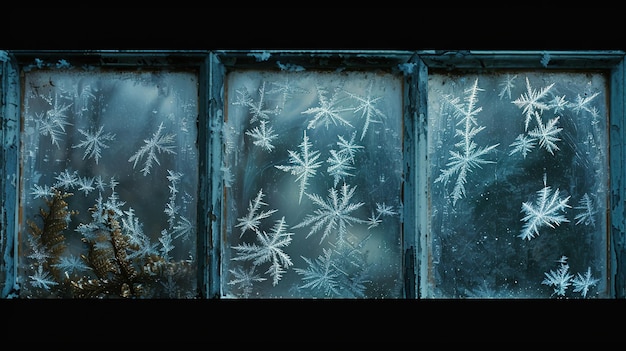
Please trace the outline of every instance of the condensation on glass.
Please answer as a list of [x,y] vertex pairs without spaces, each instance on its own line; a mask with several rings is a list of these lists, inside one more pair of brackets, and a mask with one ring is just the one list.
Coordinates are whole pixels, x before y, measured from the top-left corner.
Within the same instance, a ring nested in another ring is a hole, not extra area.
[[601,73],[514,71],[474,74],[430,73],[428,83],[430,210],[430,238],[426,249],[428,274],[424,276],[423,295],[429,297],[461,298],[601,298],[610,296],[607,281],[607,222],[609,178],[608,165],[608,101],[607,78]]
[[123,297],[146,298],[193,298],[196,293],[196,223],[198,180],[197,119],[198,111],[198,76],[193,72],[76,70],[35,69],[25,72],[23,79],[22,174],[19,227],[20,260],[18,277],[23,298],[110,298]]
[[402,297],[401,187],[402,183],[402,78],[389,74],[362,72],[294,72],[234,71],[227,74],[223,136],[224,143],[222,171],[224,188],[222,267],[222,292],[226,298],[396,298]]

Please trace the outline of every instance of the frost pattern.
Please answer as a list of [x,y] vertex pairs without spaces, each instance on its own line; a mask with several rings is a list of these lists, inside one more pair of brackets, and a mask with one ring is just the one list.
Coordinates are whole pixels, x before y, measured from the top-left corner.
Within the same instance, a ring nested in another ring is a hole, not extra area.
[[314,214],[307,215],[304,220],[293,227],[294,229],[312,225],[310,230],[306,237],[307,238],[324,228],[320,242],[321,243],[329,234],[337,232],[340,242],[344,241],[347,234],[347,227],[357,223],[366,223],[364,220],[354,217],[351,213],[363,206],[364,202],[350,203],[351,199],[357,187],[350,188],[345,182],[341,187],[341,191],[331,187],[328,191],[327,201],[317,194],[306,194],[319,208],[314,211]]
[[376,107],[376,105],[382,98],[382,96],[372,97],[372,89],[374,81],[370,80],[366,96],[361,96],[348,92],[346,92],[349,96],[357,101],[359,105],[354,109],[353,113],[361,112],[361,118],[365,119],[360,138],[362,140],[367,132],[369,127],[370,123],[381,123],[383,119],[388,118],[381,110]]
[[144,176],[149,175],[154,163],[160,166],[160,162],[156,154],[164,153],[171,154],[177,154],[174,150],[175,146],[171,144],[174,142],[175,134],[162,134],[164,129],[163,122],[161,122],[157,130],[150,139],[144,139],[145,145],[135,152],[128,160],[129,162],[133,162],[133,169],[141,159],[145,156],[144,167],[140,170]]
[[246,131],[245,134],[250,136],[254,139],[253,144],[257,146],[266,151],[271,152],[275,147],[272,143],[274,139],[278,138],[278,134],[275,134],[273,129],[271,126],[267,126],[268,121],[264,120],[260,120],[260,125],[251,130]]
[[341,104],[347,97],[340,97],[343,90],[341,86],[336,87],[330,97],[326,97],[329,93],[325,87],[318,85],[317,89],[320,107],[311,107],[300,113],[314,115],[313,119],[308,122],[307,129],[313,129],[322,124],[328,129],[331,125],[335,126],[340,125],[354,127],[349,121],[341,115],[345,112],[352,111],[353,107],[342,107]]
[[580,292],[583,297],[586,297],[591,287],[596,285],[599,279],[591,277],[591,267],[588,267],[587,272],[586,270],[585,276],[579,273],[572,279],[572,283],[574,287],[574,292]]
[[486,128],[483,126],[478,126],[476,115],[482,111],[482,107],[477,107],[478,98],[477,96],[478,92],[483,90],[478,87],[478,80],[477,78],[471,88],[465,90],[466,96],[463,103],[460,98],[449,95],[444,96],[445,101],[454,108],[453,115],[461,120],[456,124],[462,126],[462,129],[457,129],[456,134],[463,139],[454,145],[461,150],[451,151],[449,161],[446,165],[448,168],[441,170],[441,174],[435,179],[435,183],[442,182],[446,185],[450,178],[457,174],[455,184],[451,194],[453,205],[460,199],[465,196],[465,186],[468,174],[474,167],[479,167],[483,164],[495,163],[492,161],[483,159],[483,157],[497,147],[500,143],[484,147],[479,147],[472,139],[481,131]]
[[270,266],[266,272],[273,278],[272,282],[274,286],[278,284],[282,276],[293,263],[288,255],[282,250],[291,243],[293,233],[286,232],[287,224],[286,226],[284,215],[280,220],[276,221],[269,234],[264,231],[256,230],[256,235],[259,246],[255,243],[250,244],[245,242],[239,245],[233,246],[233,249],[237,251],[237,256],[232,260],[251,260],[254,266],[258,266],[269,261]]
[[[100,297],[190,297],[196,293],[193,261],[196,254],[194,229],[196,208],[192,195],[196,190],[194,144],[197,140],[191,123],[197,116],[197,95],[194,72],[162,72],[156,75],[150,72],[92,71],[76,70],[61,59],[57,64],[40,62],[45,71],[34,69],[24,73],[24,120],[22,138],[27,155],[23,158],[24,184],[22,196],[24,215],[21,224],[27,230],[20,244],[23,250],[22,263],[18,268],[22,282],[20,295],[30,298],[49,297],[71,298]],[[169,182],[154,176],[148,183],[136,177],[153,173],[156,165],[167,166]],[[153,122],[156,132],[144,140],[138,132]],[[175,154],[181,148],[175,159],[164,159],[161,154]],[[175,133],[166,133],[170,125],[180,126]],[[145,145],[138,150],[133,147],[143,139]],[[150,220],[145,222],[141,220],[144,215]],[[190,166],[191,175],[184,174]]]
[[96,131],[91,130],[87,131],[79,128],[78,131],[87,138],[83,140],[78,144],[72,146],[72,148],[84,147],[85,149],[83,156],[83,159],[87,158],[93,158],[96,164],[98,164],[98,162],[101,157],[101,150],[110,147],[104,142],[115,140],[115,134],[111,133],[103,133],[104,126],[100,126],[100,128]]
[[591,275],[591,267],[588,267],[584,275],[577,272],[575,276],[569,271],[570,268],[567,262],[568,258],[567,256],[562,256],[558,261],[559,265],[558,269],[549,271],[544,273],[545,278],[542,282],[542,284],[548,285],[553,287],[553,295],[561,296],[566,296],[567,290],[570,286],[573,286],[573,292],[578,292],[584,298],[586,298],[589,290],[599,282],[599,279],[595,278]]
[[566,291],[571,284],[571,280],[573,276],[569,271],[569,266],[567,263],[567,257],[563,256],[559,262],[560,262],[559,268],[548,272],[544,273],[546,278],[541,283],[547,285],[554,287],[553,294],[560,296],[564,296],[566,293]]
[[595,216],[596,212],[594,204],[588,193],[585,193],[579,202],[578,206],[574,207],[575,209],[580,211],[575,217],[576,223],[577,225],[582,223],[588,225],[595,226]]
[[355,144],[354,140],[356,133],[353,133],[349,142],[341,136],[338,137],[340,141],[336,144],[341,148],[338,150],[331,149],[330,152],[331,156],[326,160],[329,165],[327,169],[328,174],[333,176],[334,180],[334,186],[337,186],[340,180],[345,180],[345,177],[354,176],[354,174],[349,172],[357,168],[354,166],[355,160],[355,153],[360,150],[364,149],[364,146]]
[[526,82],[527,92],[511,102],[523,110],[525,117],[525,130],[527,130],[530,121],[536,112],[540,115],[545,110],[547,110],[551,107],[546,103],[540,100],[547,97],[548,93],[555,84],[554,82],[539,90],[536,90],[531,87],[528,77],[526,77]]
[[569,222],[562,212],[571,207],[568,203],[570,196],[565,197],[561,197],[558,187],[553,193],[551,186],[547,186],[547,177],[544,173],[543,181],[544,187],[537,192],[537,198],[534,204],[531,202],[522,202],[522,212],[526,214],[522,219],[525,223],[521,233],[517,236],[525,240],[530,240],[539,234],[539,228],[546,226],[554,228],[564,222]]
[[289,156],[289,162],[293,165],[276,165],[275,167],[285,172],[289,172],[293,175],[297,175],[296,180],[300,182],[299,191],[299,203],[300,203],[307,187],[309,179],[315,176],[317,170],[321,165],[323,161],[317,161],[320,156],[319,150],[312,150],[312,143],[310,142],[305,130],[303,131],[303,142],[299,145],[301,152],[288,150]]
[[241,228],[241,232],[240,237],[249,229],[258,233],[261,220],[270,216],[278,210],[272,208],[271,210],[258,212],[261,206],[269,205],[261,200],[265,195],[262,189],[260,189],[257,194],[255,198],[250,202],[248,208],[248,212],[246,216],[237,219],[239,223],[235,226]]

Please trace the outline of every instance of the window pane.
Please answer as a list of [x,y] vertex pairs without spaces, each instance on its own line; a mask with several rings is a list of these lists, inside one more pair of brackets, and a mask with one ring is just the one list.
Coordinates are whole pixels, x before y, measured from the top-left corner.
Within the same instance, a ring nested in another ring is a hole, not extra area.
[[431,220],[432,237],[428,249],[432,258],[425,295],[435,297],[470,297],[535,298],[556,297],[589,298],[608,296],[607,273],[608,138],[607,79],[602,73],[503,71],[490,74],[470,74],[434,73],[429,76],[429,152],[432,199]]
[[397,298],[402,296],[401,195],[402,171],[402,78],[388,74],[357,72],[328,73],[322,72],[290,72],[236,71],[228,74],[225,105],[223,178],[225,190],[224,215],[225,242],[222,259],[222,291],[226,297],[256,298],[289,297]]
[[198,91],[196,74],[187,72],[122,72],[104,71],[35,70],[26,73],[24,79],[23,120],[23,181],[21,193],[21,257],[19,268],[23,297],[113,298],[118,297],[157,298],[191,298],[196,294],[196,209],[198,182],[198,162],[196,118],[198,113]]

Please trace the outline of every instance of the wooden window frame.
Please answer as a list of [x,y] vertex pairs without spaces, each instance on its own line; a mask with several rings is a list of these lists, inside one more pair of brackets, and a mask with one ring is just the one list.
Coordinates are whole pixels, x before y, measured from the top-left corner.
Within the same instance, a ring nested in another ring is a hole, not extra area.
[[197,227],[198,296],[203,299],[222,299],[220,270],[222,241],[221,219],[222,191],[220,166],[222,159],[222,141],[220,133],[224,115],[224,86],[226,73],[230,70],[255,69],[271,70],[294,69],[319,70],[400,70],[404,76],[403,107],[403,140],[404,168],[402,241],[403,253],[404,299],[422,299],[420,279],[426,274],[423,248],[428,235],[428,180],[423,171],[427,165],[428,78],[430,70],[457,70],[530,69],[546,71],[566,69],[570,71],[605,70],[609,77],[609,131],[610,203],[608,217],[609,237],[610,296],[619,299],[626,298],[626,96],[626,80],[625,53],[620,51],[463,51],[403,50],[399,51],[377,50],[234,50],[138,51],[0,51],[0,115],[2,119],[0,157],[3,161],[0,188],[2,207],[0,246],[4,276],[0,299],[17,298],[19,289],[17,276],[18,242],[19,183],[21,106],[20,74],[37,63],[53,65],[64,60],[76,65],[128,68],[162,68],[193,67],[199,70],[199,93],[198,139],[199,155],[198,171],[200,176]]

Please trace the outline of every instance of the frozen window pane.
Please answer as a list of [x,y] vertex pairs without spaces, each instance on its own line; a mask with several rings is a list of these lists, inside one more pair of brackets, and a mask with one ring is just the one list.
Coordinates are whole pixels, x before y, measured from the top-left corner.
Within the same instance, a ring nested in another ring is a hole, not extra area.
[[24,78],[23,121],[23,180],[21,192],[21,257],[19,271],[23,297],[107,298],[124,297],[149,298],[191,298],[196,294],[196,211],[198,180],[198,161],[196,119],[198,112],[198,91],[196,74],[185,72],[46,71],[37,70],[26,73]]
[[425,287],[427,296],[441,297],[522,298],[566,297],[579,298],[607,297],[607,260],[608,148],[607,82],[605,75],[592,73],[554,73],[519,71],[504,71],[490,74],[432,74],[429,78],[429,152],[432,199],[431,222],[432,238],[427,248],[432,258]]
[[222,172],[225,191],[223,220],[225,244],[222,249],[222,291],[226,297],[241,298],[319,297],[324,298],[397,298],[402,296],[401,196],[402,176],[402,78],[388,74],[357,72],[328,73],[322,72],[290,72],[236,71],[228,74],[225,103],[227,110],[223,127],[224,153]]

